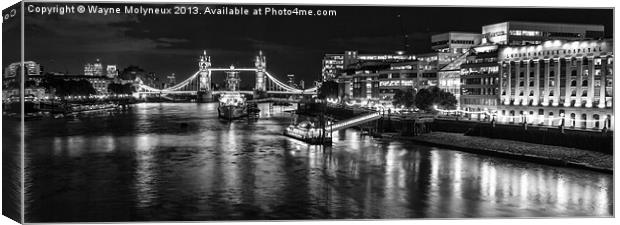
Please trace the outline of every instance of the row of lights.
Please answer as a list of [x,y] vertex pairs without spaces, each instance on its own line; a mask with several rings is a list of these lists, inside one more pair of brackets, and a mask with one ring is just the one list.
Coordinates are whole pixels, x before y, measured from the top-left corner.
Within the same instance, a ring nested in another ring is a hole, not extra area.
[[[507,116],[497,114],[497,111],[491,112],[486,108],[482,111],[477,111],[475,112],[471,111],[467,111],[461,110],[457,108],[456,110],[447,110],[439,109],[435,104],[434,109],[436,110],[443,113],[453,113],[476,114],[483,114],[501,119],[507,119],[524,118],[524,117],[529,120],[532,119],[536,119],[534,115]],[[560,116],[556,118],[552,116],[549,118],[538,118],[538,120],[547,121],[561,120],[566,119],[566,117],[564,113],[560,113]],[[575,121],[576,122],[588,122],[586,123],[595,122],[601,122],[598,120],[587,120],[575,119],[569,118],[568,121],[571,122]]]
[[[112,97],[128,97],[131,95],[125,94],[114,94],[112,95],[109,94],[105,95],[87,95],[89,96],[83,95],[70,95],[66,97],[69,99],[93,99],[98,98],[100,99]],[[54,96],[56,97],[52,97],[46,96],[42,98],[46,100],[55,99],[60,99],[60,97]]]
[[[377,110],[385,110],[389,109],[396,112],[405,109],[404,105],[400,107],[395,107],[392,105],[388,105],[376,104],[367,100],[361,100],[363,101],[358,103],[356,102],[346,102],[345,100],[344,104],[350,107],[356,106],[373,108]],[[339,100],[335,98],[328,98],[325,100],[329,103],[334,104],[338,104]]]

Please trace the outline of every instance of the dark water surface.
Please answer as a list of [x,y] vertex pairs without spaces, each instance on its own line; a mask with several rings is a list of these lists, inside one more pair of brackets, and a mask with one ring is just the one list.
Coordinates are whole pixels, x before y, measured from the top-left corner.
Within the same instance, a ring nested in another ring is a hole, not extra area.
[[604,216],[613,214],[613,182],[611,175],[581,170],[555,167],[478,155],[402,142],[366,137],[351,129],[335,133],[333,147],[326,148],[310,146],[280,134],[292,117],[277,106],[271,111],[262,104],[261,119],[255,123],[244,120],[229,123],[218,120],[216,104],[147,103],[136,105],[131,111],[110,116],[92,116],[64,120],[31,121],[26,123],[26,222],[81,221],[191,220],[282,219],[343,218],[495,217]]

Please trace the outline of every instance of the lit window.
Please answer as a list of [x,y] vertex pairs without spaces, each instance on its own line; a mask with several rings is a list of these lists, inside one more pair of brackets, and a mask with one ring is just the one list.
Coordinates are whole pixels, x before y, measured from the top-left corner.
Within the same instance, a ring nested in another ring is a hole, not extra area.
[[601,65],[602,61],[600,58],[596,58],[594,61],[594,65]]

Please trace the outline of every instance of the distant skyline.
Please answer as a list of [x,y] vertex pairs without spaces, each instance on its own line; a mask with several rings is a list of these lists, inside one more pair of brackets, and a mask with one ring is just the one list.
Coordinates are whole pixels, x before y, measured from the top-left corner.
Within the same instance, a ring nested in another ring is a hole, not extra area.
[[[611,38],[613,33],[613,9],[512,8],[436,7],[330,6],[274,5],[279,8],[322,9],[337,9],[337,17],[287,16],[235,16],[175,15],[141,16],[120,14],[116,15],[52,15],[26,14],[25,25],[26,60],[36,61],[44,66],[46,72],[64,72],[68,70],[71,74],[83,74],[83,65],[99,58],[103,64],[116,64],[120,70],[130,65],[137,65],[149,72],[153,72],[163,79],[172,73],[177,74],[177,82],[185,79],[196,71],[198,57],[204,49],[210,55],[214,66],[226,67],[232,64],[238,67],[251,67],[253,58],[261,49],[267,57],[267,69],[282,80],[286,80],[286,74],[295,74],[297,79],[304,79],[307,85],[320,78],[322,57],[327,53],[341,53],[347,50],[356,50],[362,53],[390,53],[403,49],[403,34],[408,34],[409,53],[430,53],[430,35],[451,31],[474,32],[480,33],[483,25],[513,20],[520,21],[590,24],[600,24],[605,26],[606,37]],[[90,5],[113,6],[124,6],[125,4],[102,3]],[[19,59],[15,55],[14,60],[4,61],[3,67]],[[153,7],[174,5],[148,4]],[[5,45],[10,50],[19,46]],[[212,7],[220,7],[225,5],[208,5]],[[203,9],[206,4],[196,5]],[[12,39],[18,35],[5,36]],[[263,5],[249,5],[255,8]],[[232,7],[241,5],[227,5]]]

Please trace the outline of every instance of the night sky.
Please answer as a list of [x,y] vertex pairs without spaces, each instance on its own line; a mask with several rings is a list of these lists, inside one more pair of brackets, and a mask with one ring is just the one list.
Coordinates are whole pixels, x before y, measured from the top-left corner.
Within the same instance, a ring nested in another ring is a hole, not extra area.
[[[25,28],[26,60],[33,60],[42,64],[46,71],[82,73],[84,64],[99,58],[104,64],[116,64],[122,69],[132,64],[164,77],[173,72],[177,74],[177,81],[184,79],[197,70],[197,58],[204,48],[212,59],[213,65],[222,67],[231,65],[251,67],[253,57],[260,49],[267,55],[268,71],[281,78],[291,73],[308,82],[319,79],[321,71],[321,59],[325,53],[341,53],[346,50],[357,50],[361,53],[377,53],[392,52],[403,49],[403,35],[397,14],[401,14],[404,31],[409,36],[410,52],[415,53],[430,52],[430,36],[437,33],[452,31],[481,32],[481,26],[510,20],[548,22],[604,24],[607,38],[613,35],[613,11],[609,9],[587,9],[499,8],[397,7],[371,7],[301,6],[296,7],[315,9],[337,9],[337,17],[297,16],[245,16],[165,15],[161,16],[117,15],[83,15],[45,16],[26,13]],[[4,46],[8,51],[19,46]],[[294,8],[290,6],[280,5],[276,7]],[[3,67],[11,63],[4,60]],[[262,7],[257,4],[248,7]],[[106,6],[125,6],[112,4]]]

